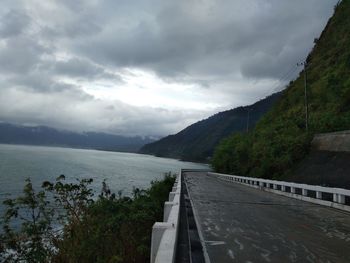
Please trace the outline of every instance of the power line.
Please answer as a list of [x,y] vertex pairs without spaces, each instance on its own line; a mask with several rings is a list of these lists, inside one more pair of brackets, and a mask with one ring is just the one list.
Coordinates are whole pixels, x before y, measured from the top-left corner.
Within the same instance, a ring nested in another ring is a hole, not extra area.
[[285,82],[288,81],[290,81],[290,79],[294,74],[297,70],[299,68],[295,65],[291,66],[288,71],[281,76],[283,77],[281,77],[276,80],[277,84],[272,89],[272,91],[274,91],[278,88],[285,86]]
[[[295,73],[298,68],[296,65],[294,65],[287,70],[281,77],[276,80],[277,85],[271,90],[273,91],[283,85],[285,85],[284,82],[288,80],[289,81],[291,76]],[[250,118],[250,113],[253,109],[248,107],[247,110],[246,130],[247,134],[249,132]]]

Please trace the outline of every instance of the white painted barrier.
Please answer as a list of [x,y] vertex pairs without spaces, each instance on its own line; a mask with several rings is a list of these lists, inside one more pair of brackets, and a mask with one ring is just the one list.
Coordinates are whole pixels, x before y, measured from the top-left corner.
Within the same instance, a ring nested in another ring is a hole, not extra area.
[[[288,182],[256,178],[231,175],[216,173],[208,172],[207,175],[209,176],[213,176],[226,181],[238,183],[253,187],[258,188],[264,191],[270,192],[289,197],[309,202],[327,206],[343,210],[350,212],[350,207],[346,200],[346,199],[350,199],[350,190],[339,188],[334,188],[311,185]],[[333,200],[331,201],[325,200],[324,195],[326,194],[331,195]],[[313,195],[310,194],[313,192]]]
[[152,230],[151,251],[151,263],[163,263],[167,262],[171,263],[175,262],[177,240],[178,232],[180,209],[181,181],[182,174],[182,170],[181,170],[175,181],[174,185],[171,192],[169,194],[169,201],[164,203],[164,209],[163,222],[156,222],[153,226]]

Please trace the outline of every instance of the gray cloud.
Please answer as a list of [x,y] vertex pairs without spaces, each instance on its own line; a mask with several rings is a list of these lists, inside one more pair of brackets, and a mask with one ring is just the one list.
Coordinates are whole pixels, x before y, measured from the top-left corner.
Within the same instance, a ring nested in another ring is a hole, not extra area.
[[39,44],[36,40],[29,38],[25,36],[18,36],[3,40],[2,48],[0,48],[0,72],[4,72],[8,74],[23,74],[28,72],[35,68],[39,64],[41,60],[41,56],[46,53],[47,49],[43,46]]
[[119,25],[123,22],[116,18],[116,23],[106,29],[95,38],[91,38],[90,41],[77,42],[75,46],[76,51],[104,63],[111,63],[117,66],[134,66],[150,68],[162,75],[167,75],[175,77],[189,74],[199,76],[207,73],[218,75],[225,79],[232,70],[241,69],[242,74],[248,77],[277,77],[275,68],[287,67],[304,58],[312,45],[313,38],[318,36],[331,12],[332,8],[336,1],[314,0],[306,2],[301,0],[295,1],[279,1],[275,0],[265,1],[244,1],[152,1],[153,6],[161,6],[155,12],[148,15],[140,15],[136,22]]
[[15,36],[19,35],[24,32],[26,28],[27,28],[31,21],[30,17],[25,13],[20,12],[13,10],[9,10],[8,12],[3,15],[0,19],[0,37],[2,38],[6,38]]
[[108,72],[101,66],[96,65],[85,59],[79,58],[73,58],[66,61],[55,61],[53,64],[51,61],[52,70],[54,74],[77,78],[90,79],[88,80],[95,79],[101,79],[105,78],[120,82],[123,81],[119,75],[110,73]]
[[93,98],[82,91],[79,86],[58,81],[54,80],[50,75],[46,75],[41,73],[31,73],[24,75],[19,75],[6,79],[7,86],[11,86],[14,88],[18,88],[24,91],[29,93],[29,96],[31,93],[42,94],[52,94],[52,96],[58,93],[64,93],[72,95],[73,94],[79,95],[79,98]]
[[[181,0],[175,1],[165,0],[115,1],[81,0],[77,1],[59,0],[42,3],[35,1],[14,1],[4,0],[0,14],[0,85],[0,121],[41,124],[77,130],[100,130],[115,133],[153,135],[164,135],[175,132],[187,125],[217,110],[251,103],[282,87],[280,77],[298,62],[304,60],[313,45],[313,38],[318,37],[338,0],[268,0],[264,1],[256,0]],[[206,110],[170,109],[132,106],[114,99],[107,100],[97,99],[86,93],[84,87],[88,82],[90,90],[98,82],[116,88],[123,83],[123,72],[130,68],[153,73],[167,83],[179,83],[191,85],[194,98],[206,99],[205,103],[223,105]]]

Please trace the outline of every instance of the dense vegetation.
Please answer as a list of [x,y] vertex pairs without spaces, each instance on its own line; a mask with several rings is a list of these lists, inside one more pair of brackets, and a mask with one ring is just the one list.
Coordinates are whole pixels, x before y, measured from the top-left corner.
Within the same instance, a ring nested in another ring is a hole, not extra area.
[[288,172],[297,162],[305,157],[309,150],[310,141],[315,133],[329,132],[341,130],[350,129],[350,5],[350,1],[342,1],[335,9],[335,13],[328,23],[319,39],[315,39],[316,44],[307,59],[309,110],[310,108],[309,132],[306,131],[305,118],[304,87],[304,72],[285,89],[281,98],[276,104],[257,124],[254,130],[246,134],[234,134],[220,143],[215,152],[212,164],[216,171],[265,178],[279,178]]
[[[280,93],[276,93],[250,106],[240,107],[230,110],[218,113],[204,120],[198,122],[188,127],[176,134],[168,136],[158,141],[148,144],[141,148],[140,153],[153,154],[157,156],[167,157],[180,159],[188,161],[197,161],[204,162],[208,160],[213,154],[215,146],[219,143],[219,141],[228,136],[233,132],[244,131],[247,129],[247,122],[249,125],[249,130],[253,128],[262,115],[268,111],[276,100],[280,97]],[[248,111],[249,113],[249,122],[248,121]]]
[[[5,201],[7,210],[3,218],[3,231],[0,241],[0,262],[67,262],[74,263],[83,262],[87,263],[106,262],[149,262],[152,226],[155,221],[161,221],[163,212],[163,206],[174,182],[174,177],[169,172],[162,181],[154,181],[148,190],[134,189],[132,198],[111,193],[107,185],[103,184],[102,191],[97,200],[93,199],[93,193],[89,186],[93,180],[82,180],[75,184],[65,182],[65,177],[61,176],[53,183],[44,181],[41,191],[37,192],[33,189],[32,183],[28,179],[21,197]],[[21,222],[19,227],[17,222]]]

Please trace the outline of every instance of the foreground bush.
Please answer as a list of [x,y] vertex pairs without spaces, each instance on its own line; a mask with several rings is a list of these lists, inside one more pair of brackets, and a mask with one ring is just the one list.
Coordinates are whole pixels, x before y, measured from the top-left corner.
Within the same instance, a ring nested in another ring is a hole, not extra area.
[[[15,199],[9,199],[4,202],[7,208],[3,218],[3,231],[0,244],[0,260],[6,262],[141,262],[149,262],[152,224],[157,221],[161,221],[163,213],[163,206],[173,185],[175,177],[169,173],[165,175],[162,181],[153,181],[150,188],[146,190],[134,189],[132,198],[111,193],[107,185],[103,183],[102,192],[95,201],[93,197],[93,192],[89,187],[93,180],[81,180],[74,184],[65,182],[65,177],[61,176],[53,183],[44,181],[41,191],[36,192],[28,179],[24,188],[23,195]],[[20,227],[16,223],[20,222]]]

